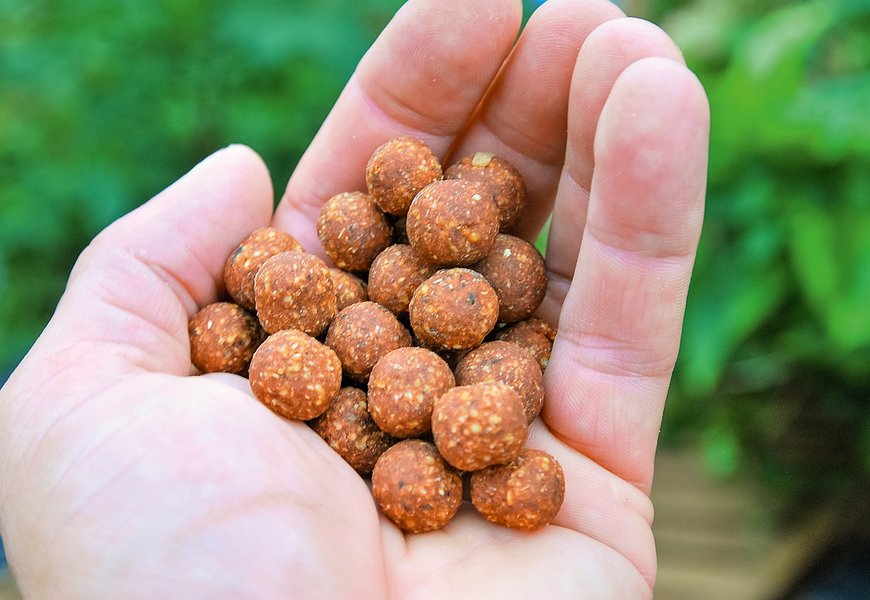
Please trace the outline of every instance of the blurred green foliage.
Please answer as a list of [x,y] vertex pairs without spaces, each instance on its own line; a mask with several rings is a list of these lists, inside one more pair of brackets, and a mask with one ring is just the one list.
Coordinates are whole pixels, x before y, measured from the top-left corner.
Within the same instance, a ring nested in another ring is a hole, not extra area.
[[68,0],[64,2],[0,0],[0,167],[0,327],[5,342],[0,346],[0,369],[17,361],[31,344],[53,311],[75,257],[93,236],[108,223],[161,190],[206,155],[232,142],[248,143],[262,155],[272,171],[276,190],[282,190],[289,174],[316,131],[361,56],[398,7],[401,0],[379,0],[356,3],[339,0],[244,1],[172,0],[137,1]]
[[674,36],[708,91],[712,115],[711,154],[707,217],[688,303],[682,348],[664,424],[665,439],[700,438],[711,465],[721,474],[752,464],[770,475],[781,490],[791,493],[818,491],[870,467],[870,2],[859,0],[816,0],[799,2],[695,0],[659,14],[664,27]]
[[[727,474],[751,464],[761,467],[788,492],[820,475],[824,486],[870,465],[870,0],[652,0],[634,3],[675,37],[709,93],[713,118],[707,219],[688,305],[682,350],[663,427],[664,440],[700,440],[714,469]],[[264,156],[279,191],[358,61],[402,1],[292,0],[205,1],[0,0],[0,331],[0,370],[21,358],[51,314],[76,255],[102,227],[162,189],[204,156],[231,142],[248,143]]]

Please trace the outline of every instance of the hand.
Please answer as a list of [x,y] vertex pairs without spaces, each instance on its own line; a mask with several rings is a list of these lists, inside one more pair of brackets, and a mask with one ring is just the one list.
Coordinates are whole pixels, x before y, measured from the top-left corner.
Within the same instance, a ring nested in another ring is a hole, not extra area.
[[[26,598],[196,598],[200,597],[289,598],[648,598],[656,566],[649,495],[658,427],[678,347],[684,303],[702,218],[709,116],[703,91],[666,35],[649,23],[627,18],[604,0],[550,0],[538,10],[515,45],[521,4],[509,0],[441,1],[410,0],[367,54],[292,177],[273,217],[271,181],[261,161],[248,148],[232,146],[209,157],[170,188],[99,235],[80,257],[51,323],[2,391],[0,407],[0,522],[11,565]],[[548,403],[528,442],[555,455],[566,471],[567,499],[554,524],[535,534],[522,533],[488,524],[467,506],[440,532],[407,537],[377,513],[365,483],[304,424],[281,420],[254,399],[244,378],[222,374],[191,377],[186,319],[220,294],[223,259],[251,230],[271,223],[296,235],[308,249],[320,251],[313,225],[323,200],[340,191],[364,189],[363,169],[371,150],[391,137],[408,134],[423,138],[445,161],[483,149],[507,157],[525,177],[533,204],[520,233],[533,237],[553,209],[547,257],[551,285],[540,315],[560,326],[546,378]]]

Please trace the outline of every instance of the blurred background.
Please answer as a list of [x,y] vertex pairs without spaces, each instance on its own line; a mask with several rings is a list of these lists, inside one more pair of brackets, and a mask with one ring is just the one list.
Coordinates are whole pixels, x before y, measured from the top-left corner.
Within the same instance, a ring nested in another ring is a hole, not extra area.
[[[622,4],[629,14],[654,20],[674,37],[709,93],[713,117],[707,217],[687,310],[682,348],[665,416],[655,490],[661,573],[657,598],[870,598],[869,476],[870,472],[870,0],[628,0]],[[400,5],[400,0],[173,1],[0,0],[0,384],[18,363],[50,317],[77,254],[100,229],[165,187],[207,154],[232,142],[248,143],[264,157],[279,191],[365,50]],[[0,598],[14,597],[0,548]],[[527,16],[540,3],[526,1]]]

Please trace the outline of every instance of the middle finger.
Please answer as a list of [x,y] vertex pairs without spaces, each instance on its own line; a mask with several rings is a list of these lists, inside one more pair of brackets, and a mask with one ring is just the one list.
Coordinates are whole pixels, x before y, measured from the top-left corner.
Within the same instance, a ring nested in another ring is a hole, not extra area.
[[480,101],[513,45],[521,18],[520,2],[513,0],[441,0],[410,0],[396,15],[366,54],[292,175],[274,217],[273,224],[297,237],[307,251],[323,255],[313,226],[322,205],[328,198],[340,192],[366,189],[364,176],[367,162],[375,148],[395,136],[408,135],[423,139],[441,159]]

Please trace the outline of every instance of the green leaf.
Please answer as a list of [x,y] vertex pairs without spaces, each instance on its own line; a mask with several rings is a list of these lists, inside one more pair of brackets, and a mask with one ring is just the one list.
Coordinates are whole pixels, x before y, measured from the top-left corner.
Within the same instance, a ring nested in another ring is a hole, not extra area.
[[777,135],[782,138],[784,143],[802,146],[817,156],[825,163],[833,163],[854,154],[870,157],[870,110],[867,103],[870,98],[870,72],[821,82],[802,90],[790,103],[783,107]]
[[848,209],[835,210],[825,209],[815,203],[799,202],[791,214],[790,255],[796,278],[808,304],[821,321],[832,341],[847,352],[870,345],[870,214]]
[[685,391],[696,396],[708,395],[715,390],[735,348],[767,320],[781,304],[789,287],[785,270],[780,265],[774,264],[757,270],[749,269],[735,257],[720,252],[718,262],[696,279],[691,288],[684,322],[683,337],[678,366],[679,382]]
[[813,204],[805,202],[795,208],[791,216],[790,239],[791,258],[800,287],[812,307],[819,313],[824,314],[829,306],[836,298],[841,277],[840,270],[841,259],[836,251],[837,247],[837,233],[833,221],[832,213],[827,213]]

